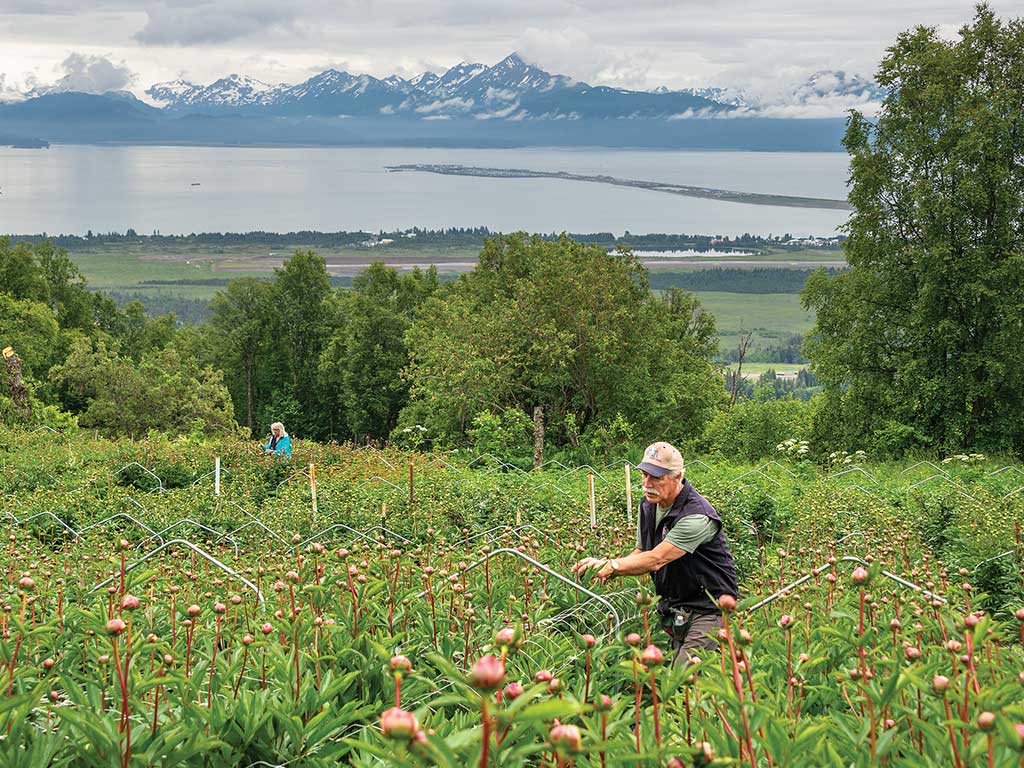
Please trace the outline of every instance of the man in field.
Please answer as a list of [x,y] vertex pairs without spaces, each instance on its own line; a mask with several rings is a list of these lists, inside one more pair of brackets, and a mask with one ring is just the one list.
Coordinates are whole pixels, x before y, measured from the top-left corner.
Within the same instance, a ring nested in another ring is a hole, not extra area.
[[677,449],[665,442],[657,442],[648,447],[638,468],[642,473],[644,498],[640,505],[635,551],[620,559],[583,558],[572,569],[579,574],[597,568],[596,576],[602,583],[615,576],[650,574],[660,599],[658,610],[663,626],[672,638],[673,648],[679,651],[677,661],[687,659],[691,650],[716,648],[716,631],[723,625],[718,600],[722,595],[739,596],[734,562],[722,531],[722,523],[712,505],[685,480],[683,458]]

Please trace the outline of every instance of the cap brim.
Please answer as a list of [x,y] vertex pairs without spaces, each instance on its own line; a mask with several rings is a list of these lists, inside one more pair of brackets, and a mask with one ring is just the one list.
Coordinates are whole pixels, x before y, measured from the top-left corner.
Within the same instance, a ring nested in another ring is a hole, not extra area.
[[643,462],[637,465],[637,469],[639,469],[654,477],[659,478],[669,473],[671,470],[647,462]]

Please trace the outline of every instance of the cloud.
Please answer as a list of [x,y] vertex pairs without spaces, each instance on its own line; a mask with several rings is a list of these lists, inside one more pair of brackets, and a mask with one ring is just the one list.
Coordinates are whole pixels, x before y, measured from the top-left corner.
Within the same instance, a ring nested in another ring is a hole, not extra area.
[[560,29],[543,29],[529,26],[515,45],[517,50],[525,60],[553,73],[568,75],[577,80],[593,81],[602,84],[623,87],[644,86],[649,68],[648,58],[638,55],[626,55],[599,44],[585,31],[577,27],[570,26]]
[[459,111],[464,112],[468,111],[474,106],[474,99],[450,98],[451,99],[439,100],[415,108],[415,113],[426,114],[430,114],[443,111]]
[[27,83],[35,94],[66,92],[103,93],[110,91],[125,90],[135,83],[137,76],[124,62],[116,63],[108,57],[77,52],[72,52],[61,63],[58,70],[64,73],[51,85],[40,84],[35,77],[28,78]]
[[134,34],[134,38],[143,45],[172,45],[185,46],[227,42],[270,30],[293,27],[300,13],[294,5],[265,0],[157,0],[146,7],[148,19],[144,27]]
[[19,101],[25,99],[20,90],[13,84],[8,85],[5,73],[0,73],[0,103]]

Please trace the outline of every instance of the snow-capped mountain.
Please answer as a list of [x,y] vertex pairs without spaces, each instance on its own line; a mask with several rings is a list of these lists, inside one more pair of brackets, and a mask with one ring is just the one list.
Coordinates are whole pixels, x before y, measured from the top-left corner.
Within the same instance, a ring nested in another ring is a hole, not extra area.
[[[684,92],[720,103],[735,107],[750,107],[753,102],[750,96],[744,91],[738,88],[716,87],[705,87],[701,88],[695,88],[683,89]],[[653,92],[660,92],[658,88]]]
[[842,71],[822,70],[811,75],[807,81],[794,90],[793,99],[795,103],[806,103],[825,98],[847,98],[858,101],[869,102],[879,102],[884,98],[885,92],[872,82],[865,80],[854,74],[848,74]]
[[272,85],[234,74],[205,87],[181,80],[154,85],[145,93],[170,112],[219,114],[264,112],[285,115],[345,116],[397,115],[415,118],[467,117],[524,119],[529,118],[666,118],[693,110],[726,111],[732,107],[700,95],[677,91],[654,93],[591,86],[562,75],[553,75],[512,53],[493,66],[463,62],[439,75],[427,71],[409,80],[393,75],[383,79],[329,69],[297,85]]

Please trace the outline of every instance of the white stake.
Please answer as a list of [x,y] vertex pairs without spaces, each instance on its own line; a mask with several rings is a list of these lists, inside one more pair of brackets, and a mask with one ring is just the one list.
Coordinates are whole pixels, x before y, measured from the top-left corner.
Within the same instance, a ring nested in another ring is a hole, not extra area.
[[314,522],[315,522],[318,510],[317,503],[315,472],[315,468],[314,463],[310,463],[309,470],[310,468],[310,484]]
[[597,524],[596,511],[596,506],[594,480],[594,472],[588,473],[589,493],[590,515],[590,523],[592,528],[596,528]]
[[217,456],[215,459],[215,495],[218,496],[220,495],[221,472],[221,457]]
[[627,511],[627,521],[632,524],[632,499],[631,476],[631,467],[627,462],[625,466],[626,503]]

